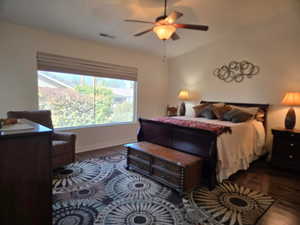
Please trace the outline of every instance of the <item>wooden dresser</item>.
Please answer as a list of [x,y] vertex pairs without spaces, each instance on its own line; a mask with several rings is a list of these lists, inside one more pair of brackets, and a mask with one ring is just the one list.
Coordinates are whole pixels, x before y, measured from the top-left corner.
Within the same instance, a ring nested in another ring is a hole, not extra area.
[[274,135],[273,140],[272,157],[271,164],[276,167],[279,167],[284,169],[288,169],[296,171],[300,171],[300,130],[275,129],[272,129],[273,137]]
[[51,185],[51,145],[50,138],[52,134],[52,130],[35,123],[24,120],[22,121],[29,124],[35,129],[19,131],[0,132],[0,194],[1,192],[0,221],[0,225],[52,225],[52,207],[51,198],[52,194]]
[[196,186],[200,185],[202,164],[202,158],[198,157],[169,148],[147,142],[138,142],[134,143],[125,145],[127,148],[127,168],[131,170],[135,171],[146,176],[171,188],[181,193],[187,192]]

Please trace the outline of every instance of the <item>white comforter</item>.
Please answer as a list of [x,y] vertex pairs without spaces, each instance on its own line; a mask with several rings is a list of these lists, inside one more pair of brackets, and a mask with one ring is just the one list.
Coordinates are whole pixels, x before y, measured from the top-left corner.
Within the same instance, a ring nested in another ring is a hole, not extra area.
[[218,158],[217,173],[217,178],[219,182],[225,179],[239,170],[244,170],[248,169],[251,162],[255,160],[265,152],[264,148],[265,140],[265,131],[262,123],[256,120],[251,120],[246,122],[240,123],[232,123],[227,121],[211,120],[203,118],[187,117],[174,117],[179,119],[192,120],[208,123],[216,124],[231,127],[232,133],[224,133],[220,135],[217,139]]

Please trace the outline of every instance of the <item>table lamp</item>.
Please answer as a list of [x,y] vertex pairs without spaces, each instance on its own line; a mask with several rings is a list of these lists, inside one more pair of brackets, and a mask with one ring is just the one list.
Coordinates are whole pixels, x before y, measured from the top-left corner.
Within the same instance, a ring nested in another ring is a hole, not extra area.
[[288,129],[294,129],[296,122],[296,116],[295,111],[292,106],[300,106],[300,92],[290,92],[286,93],[281,103],[285,105],[291,106],[287,113],[285,120],[285,128]]
[[184,101],[189,100],[190,96],[189,98],[189,92],[186,90],[181,90],[179,93],[178,98],[184,102],[181,103],[179,112],[180,116],[184,116],[186,112],[185,102]]

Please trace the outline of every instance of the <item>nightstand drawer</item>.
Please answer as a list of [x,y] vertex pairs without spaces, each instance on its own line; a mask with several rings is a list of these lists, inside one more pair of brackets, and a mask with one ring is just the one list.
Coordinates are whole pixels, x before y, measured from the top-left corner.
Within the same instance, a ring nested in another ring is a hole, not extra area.
[[300,151],[300,142],[293,139],[283,138],[279,138],[277,141],[277,143],[275,143],[277,148],[282,150],[279,151]]
[[280,168],[291,169],[296,171],[300,171],[300,138],[299,133],[290,131],[291,130],[283,130],[277,129],[279,130],[271,130],[274,135],[273,141],[272,158],[271,162],[273,166],[280,167]]
[[282,155],[278,155],[272,158],[272,165],[278,167],[283,168],[290,169],[298,171],[300,171],[299,161],[300,159],[299,155],[293,154],[284,154]]
[[289,130],[276,130],[276,129],[274,130],[273,128],[272,132],[274,136],[280,136],[282,138],[289,138],[299,140],[300,138],[300,133],[298,132],[293,132]]

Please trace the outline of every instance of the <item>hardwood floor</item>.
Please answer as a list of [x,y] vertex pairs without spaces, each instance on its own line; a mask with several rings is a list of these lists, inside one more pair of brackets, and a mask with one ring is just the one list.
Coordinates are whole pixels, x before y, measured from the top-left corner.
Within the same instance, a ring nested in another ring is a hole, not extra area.
[[121,146],[115,146],[113,147],[105,148],[97,150],[90,151],[76,154],[75,158],[77,159],[75,160],[82,160],[92,158],[103,156],[116,153],[119,152],[125,151],[126,149],[125,147]]
[[300,225],[300,175],[294,172],[280,170],[271,168],[265,161],[261,160],[254,163],[248,170],[243,172],[239,172],[232,176],[230,180],[239,184],[264,193],[269,195],[277,200],[270,209],[261,219],[256,225]]
[[[272,168],[263,160],[259,160],[251,165],[251,166],[247,171],[239,172],[231,177],[230,180],[236,183],[264,193],[270,195],[277,200],[264,216],[260,220],[256,225],[300,225],[300,174],[293,172],[280,170]],[[120,145],[115,147],[107,148],[83,153],[77,154],[76,159],[81,160],[114,153],[123,151],[126,149]]]

